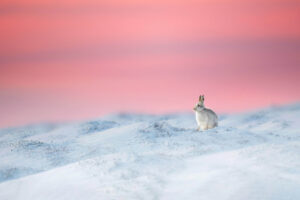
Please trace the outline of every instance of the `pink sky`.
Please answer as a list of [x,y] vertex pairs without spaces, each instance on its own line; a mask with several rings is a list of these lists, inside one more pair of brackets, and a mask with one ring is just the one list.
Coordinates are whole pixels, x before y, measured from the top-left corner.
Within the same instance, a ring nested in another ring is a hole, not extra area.
[[75,120],[95,117],[118,111],[135,112],[160,113],[184,111],[191,111],[199,94],[205,94],[207,106],[219,113],[244,111],[276,104],[283,104],[300,101],[300,1],[290,0],[275,0],[249,1],[227,0],[175,1],[165,0],[155,1],[119,0],[107,1],[85,0],[65,0],[61,1],[45,0],[6,0],[0,2],[0,127],[10,126],[49,121]]

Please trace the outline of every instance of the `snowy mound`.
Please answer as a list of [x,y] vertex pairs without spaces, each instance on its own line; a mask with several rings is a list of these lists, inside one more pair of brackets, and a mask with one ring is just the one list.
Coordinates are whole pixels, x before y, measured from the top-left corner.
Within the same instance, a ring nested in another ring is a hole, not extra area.
[[0,130],[0,200],[39,200],[82,199],[86,200],[135,199],[186,199],[190,200],[195,199],[212,200],[217,199],[239,200],[256,199],[273,200],[300,199],[300,103],[288,106],[271,108],[244,114],[220,116],[219,127],[203,132],[197,132],[195,119],[193,114],[183,114],[158,116],[126,114],[112,115],[91,121],[63,124],[45,124]]

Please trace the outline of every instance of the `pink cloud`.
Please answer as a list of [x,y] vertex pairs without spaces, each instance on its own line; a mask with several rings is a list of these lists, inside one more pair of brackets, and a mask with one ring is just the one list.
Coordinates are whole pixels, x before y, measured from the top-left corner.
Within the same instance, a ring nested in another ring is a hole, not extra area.
[[0,31],[0,111],[0,126],[5,126],[43,121],[55,121],[87,118],[120,111],[158,113],[182,111],[190,111],[199,94],[204,93],[207,97],[207,105],[214,108],[217,112],[227,112],[248,110],[270,105],[294,102],[300,100],[299,86],[300,66],[300,29],[298,25],[300,18],[300,4],[295,1],[242,1],[203,1],[199,2],[167,1],[152,1],[142,3],[135,1],[104,1],[99,4],[95,1],[65,1],[59,4],[52,1],[32,1],[2,2],[1,9],[0,22],[4,31]]

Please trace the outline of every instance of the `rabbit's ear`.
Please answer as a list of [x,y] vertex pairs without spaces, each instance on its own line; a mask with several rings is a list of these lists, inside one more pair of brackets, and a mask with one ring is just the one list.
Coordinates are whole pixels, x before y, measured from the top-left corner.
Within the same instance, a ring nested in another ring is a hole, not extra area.
[[199,102],[203,102],[204,100],[204,95],[200,95],[199,98]]

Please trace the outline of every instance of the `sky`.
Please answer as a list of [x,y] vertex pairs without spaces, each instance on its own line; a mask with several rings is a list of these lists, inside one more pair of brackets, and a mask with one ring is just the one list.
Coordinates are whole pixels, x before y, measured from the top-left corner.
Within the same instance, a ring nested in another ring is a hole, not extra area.
[[0,127],[6,127],[33,123],[78,120],[96,117],[111,113],[124,112],[155,113],[154,114],[191,111],[200,94],[205,94],[205,105],[220,113],[240,112],[270,106],[298,102],[300,97],[300,0],[294,0],[180,0],[176,1],[164,0],[112,0],[108,1],[90,0],[1,0],[0,8]]

